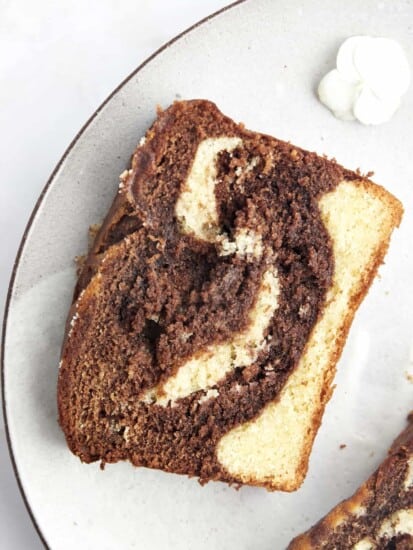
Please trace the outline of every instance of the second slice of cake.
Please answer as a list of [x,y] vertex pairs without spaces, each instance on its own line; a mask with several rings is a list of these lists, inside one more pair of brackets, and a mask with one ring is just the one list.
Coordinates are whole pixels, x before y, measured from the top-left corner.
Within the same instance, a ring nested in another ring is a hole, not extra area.
[[377,469],[357,490],[351,497],[341,502],[323,518],[306,532],[292,540],[287,550],[412,550],[413,546],[413,414],[408,417],[409,423],[390,448],[388,456]]
[[331,391],[331,383],[353,316],[385,255],[393,228],[401,221],[402,205],[383,188],[329,160],[265,135],[251,132],[221,114],[214,104],[201,100],[175,102],[159,116],[134,154],[131,169],[123,174],[118,193],[90,251],[77,284],[63,348],[58,387],[59,418],[70,449],[85,462],[129,460],[134,464],[200,477],[201,481],[218,480],[290,491],[297,489],[306,475],[310,450]]

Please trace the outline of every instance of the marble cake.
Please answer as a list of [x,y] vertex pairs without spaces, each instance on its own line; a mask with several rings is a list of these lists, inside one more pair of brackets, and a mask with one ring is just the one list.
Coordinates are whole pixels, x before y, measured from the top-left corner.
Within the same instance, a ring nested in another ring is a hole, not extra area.
[[332,511],[308,531],[291,542],[287,550],[337,550],[341,549],[356,550],[413,550],[413,413],[409,417],[409,424],[393,444],[386,459],[373,474],[356,492],[353,496],[337,505]]
[[161,113],[135,151],[130,169],[122,174],[117,196],[93,243],[77,283],[63,347],[58,384],[59,419],[70,448],[83,462],[129,460],[134,464],[197,477],[203,482],[213,480],[264,486],[270,490],[295,491],[305,478],[310,451],[326,404],[332,392],[331,383],[353,317],[385,255],[393,228],[399,224],[403,210],[399,202],[380,186],[330,160],[274,138],[247,130],[222,114],[213,103],[202,100],[176,102]]

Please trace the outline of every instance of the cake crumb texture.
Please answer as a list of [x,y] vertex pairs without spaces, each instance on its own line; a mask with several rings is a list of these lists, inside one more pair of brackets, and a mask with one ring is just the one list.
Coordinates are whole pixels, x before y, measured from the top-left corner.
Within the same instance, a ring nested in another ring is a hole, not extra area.
[[197,477],[202,481],[219,480],[235,484],[261,485],[270,490],[295,491],[305,478],[311,447],[331,392],[331,383],[354,313],[367,291],[386,252],[392,232],[402,217],[401,203],[381,187],[332,161],[267,135],[251,132],[222,114],[213,103],[203,100],[178,101],[160,114],[133,155],[131,166],[122,176],[122,184],[82,266],[68,318],[58,382],[59,420],[70,448],[83,462],[129,460],[134,464]]

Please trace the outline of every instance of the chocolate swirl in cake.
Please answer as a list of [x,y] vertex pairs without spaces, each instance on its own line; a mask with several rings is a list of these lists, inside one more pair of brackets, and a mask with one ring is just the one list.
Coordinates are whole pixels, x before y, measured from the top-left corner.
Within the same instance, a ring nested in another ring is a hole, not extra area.
[[217,446],[232,429],[257,417],[269,403],[275,400],[297,365],[325,303],[334,272],[333,246],[320,212],[320,198],[343,182],[361,178],[335,163],[265,135],[251,133],[224,116],[209,101],[178,102],[160,115],[133,156],[132,169],[124,174],[117,197],[95,241],[79,279],[62,357],[63,363],[59,379],[59,414],[70,448],[85,461],[130,459],[132,463],[212,479],[239,481],[225,467],[218,458]]

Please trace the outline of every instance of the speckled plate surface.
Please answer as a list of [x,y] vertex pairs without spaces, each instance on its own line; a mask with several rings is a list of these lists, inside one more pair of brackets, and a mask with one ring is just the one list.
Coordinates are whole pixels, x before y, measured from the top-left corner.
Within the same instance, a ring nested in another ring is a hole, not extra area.
[[[413,232],[413,170],[410,145],[413,139],[413,93],[408,94],[391,122],[375,128],[340,122],[319,104],[313,92],[319,78],[334,65],[334,55],[342,39],[358,33],[395,37],[405,48],[413,68],[412,1],[335,1],[320,3],[306,1],[246,0],[200,24],[161,50],[120,86],[83,129],[54,172],[36,208],[20,251],[9,297],[4,336],[4,395],[8,432],[16,469],[25,498],[45,543],[54,550],[101,549],[279,549],[342,498],[350,494],[384,457],[387,446],[403,425],[406,414],[413,404],[413,387],[407,376],[411,366],[410,350],[413,336],[413,259],[411,243]],[[167,106],[176,98],[199,98],[213,99],[223,112],[253,128],[331,156],[350,168],[375,171],[375,178],[403,201],[406,215],[394,238],[384,267],[357,315],[336,377],[337,389],[327,408],[311,457],[309,474],[302,488],[294,494],[268,493],[264,489],[244,488],[238,491],[217,482],[201,488],[196,480],[133,467],[125,463],[108,466],[103,473],[97,465],[82,465],[68,450],[56,421],[55,389],[64,323],[75,279],[73,258],[86,250],[88,225],[102,220],[116,190],[119,173],[123,171],[139,138],[154,118],[156,104]]]

